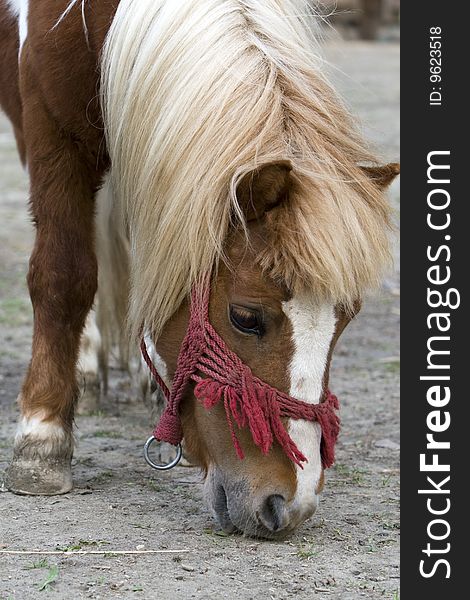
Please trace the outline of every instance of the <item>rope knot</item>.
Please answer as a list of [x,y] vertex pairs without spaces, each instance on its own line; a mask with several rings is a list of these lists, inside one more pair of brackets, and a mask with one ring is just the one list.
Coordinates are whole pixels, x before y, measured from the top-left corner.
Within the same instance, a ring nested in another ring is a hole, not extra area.
[[181,420],[178,414],[174,414],[166,410],[162,415],[162,416],[154,432],[154,437],[158,440],[162,440],[167,442],[176,446],[181,442],[183,435]]

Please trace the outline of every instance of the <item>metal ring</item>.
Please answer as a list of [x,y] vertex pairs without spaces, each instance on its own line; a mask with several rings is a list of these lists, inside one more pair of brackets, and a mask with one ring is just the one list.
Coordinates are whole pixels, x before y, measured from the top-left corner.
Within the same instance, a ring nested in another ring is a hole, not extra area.
[[149,449],[152,443],[158,441],[153,435],[149,437],[144,446],[144,457],[147,463],[153,468],[157,470],[163,470],[161,471],[169,470],[176,466],[182,458],[182,448],[181,444],[177,444],[177,453],[175,458],[170,462],[166,464],[160,464],[154,463],[151,459],[149,455]]

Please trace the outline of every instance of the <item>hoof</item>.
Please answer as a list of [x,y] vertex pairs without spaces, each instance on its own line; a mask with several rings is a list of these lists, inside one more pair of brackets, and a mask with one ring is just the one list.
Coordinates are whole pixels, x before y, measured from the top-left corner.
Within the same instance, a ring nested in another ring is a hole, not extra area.
[[34,425],[36,429],[35,434],[30,432],[17,435],[15,442],[12,460],[6,472],[5,485],[12,493],[24,495],[52,495],[65,494],[72,489],[71,461],[73,452],[73,435],[59,426],[48,423],[36,423],[32,420],[24,426],[24,430],[30,428]]
[[99,379],[95,378],[91,379],[86,378],[84,382],[81,386],[81,388],[76,410],[78,415],[86,415],[94,412],[98,410],[100,405],[101,388]]
[[6,473],[5,484],[8,489],[15,494],[24,495],[58,495],[68,493],[72,488],[72,478],[70,461],[47,460],[41,459],[27,459],[14,457]]

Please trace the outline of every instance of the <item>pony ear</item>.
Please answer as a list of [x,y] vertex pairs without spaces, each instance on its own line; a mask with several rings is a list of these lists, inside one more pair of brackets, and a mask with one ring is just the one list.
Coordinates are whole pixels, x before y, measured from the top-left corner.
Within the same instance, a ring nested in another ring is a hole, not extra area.
[[292,167],[290,161],[277,161],[272,163],[268,163],[246,175],[240,182],[237,187],[237,199],[244,214],[247,222],[259,219],[266,213],[278,205],[287,198],[291,182],[290,174]]
[[384,166],[372,167],[367,167],[361,166],[362,171],[381,189],[386,189],[400,172],[400,163],[390,163]]

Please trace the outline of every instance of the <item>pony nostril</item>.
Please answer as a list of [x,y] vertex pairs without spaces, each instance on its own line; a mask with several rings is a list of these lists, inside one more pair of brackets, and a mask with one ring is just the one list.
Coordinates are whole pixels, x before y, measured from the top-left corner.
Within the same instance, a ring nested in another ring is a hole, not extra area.
[[264,502],[261,510],[259,514],[259,518],[260,520],[266,528],[273,532],[283,529],[287,526],[289,519],[285,500],[283,496],[275,494],[268,497]]

